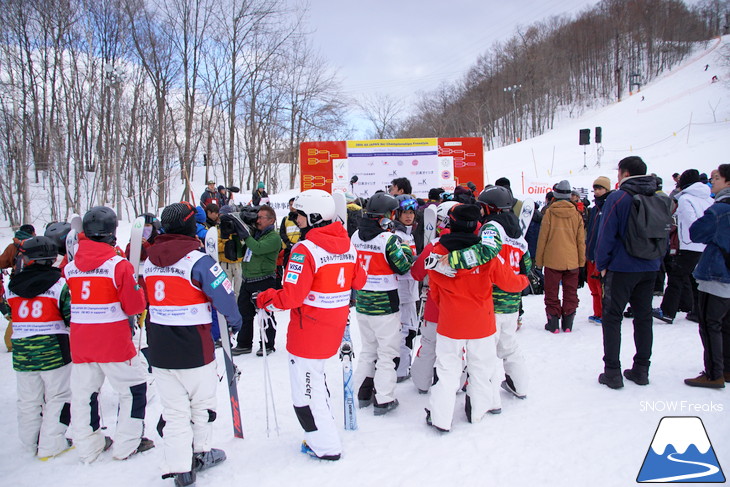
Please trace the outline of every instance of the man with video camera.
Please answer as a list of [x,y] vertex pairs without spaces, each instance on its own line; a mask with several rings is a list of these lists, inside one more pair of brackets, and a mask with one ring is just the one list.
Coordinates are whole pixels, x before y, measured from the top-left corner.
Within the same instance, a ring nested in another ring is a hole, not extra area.
[[[221,229],[237,235],[243,245],[242,282],[238,298],[238,305],[243,321],[243,325],[237,337],[237,344],[232,350],[233,355],[247,354],[252,352],[256,308],[250,299],[253,293],[277,287],[276,274],[276,265],[277,257],[282,245],[282,240],[275,228],[276,220],[275,211],[268,204],[260,207],[250,206],[244,207],[241,212],[221,216]],[[274,344],[276,332],[276,324],[273,314],[269,314],[265,328],[267,354],[275,351]],[[263,356],[263,342],[256,355]]]

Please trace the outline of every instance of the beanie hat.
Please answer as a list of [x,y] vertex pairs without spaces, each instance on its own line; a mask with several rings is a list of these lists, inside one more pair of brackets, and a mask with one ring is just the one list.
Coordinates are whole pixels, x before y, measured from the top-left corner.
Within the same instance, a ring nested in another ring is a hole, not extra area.
[[195,218],[196,212],[195,208],[188,202],[181,202],[172,204],[164,208],[160,218],[163,230],[169,234],[178,234],[190,236],[195,236],[197,227]]
[[265,187],[264,183],[260,181],[259,180],[257,187],[259,189],[264,189]]
[[611,183],[609,178],[605,176],[599,176],[593,183],[593,187],[595,188],[597,186],[605,189],[608,191],[612,190],[611,189]]
[[480,206],[473,204],[460,204],[453,207],[449,213],[451,232],[460,232],[469,233],[474,231],[477,227],[481,215]]
[[682,173],[679,179],[678,184],[681,190],[683,190],[695,183],[700,182],[700,175],[698,169],[688,169]]
[[570,184],[567,180],[562,180],[553,187],[553,196],[555,199],[564,200],[570,199],[571,191],[572,193],[572,188]]

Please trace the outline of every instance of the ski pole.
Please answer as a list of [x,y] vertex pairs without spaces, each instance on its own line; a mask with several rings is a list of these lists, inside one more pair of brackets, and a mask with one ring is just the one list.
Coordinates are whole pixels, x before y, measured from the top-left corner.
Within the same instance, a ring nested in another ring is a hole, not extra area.
[[264,380],[265,396],[266,418],[266,424],[267,438],[270,434],[269,405],[269,396],[271,397],[272,413],[277,434],[279,434],[278,418],[277,418],[270,373],[267,357],[268,355],[267,339],[265,329],[266,310],[262,309],[258,309],[257,313],[259,318],[260,332],[262,345],[262,349],[264,361]]

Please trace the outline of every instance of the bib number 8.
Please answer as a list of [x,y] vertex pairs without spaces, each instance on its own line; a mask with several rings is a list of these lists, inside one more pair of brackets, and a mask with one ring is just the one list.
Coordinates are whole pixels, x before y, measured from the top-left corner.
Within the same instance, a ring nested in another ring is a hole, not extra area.
[[156,301],[160,302],[164,300],[165,298],[165,285],[164,281],[159,280],[155,282],[154,289],[154,296]]

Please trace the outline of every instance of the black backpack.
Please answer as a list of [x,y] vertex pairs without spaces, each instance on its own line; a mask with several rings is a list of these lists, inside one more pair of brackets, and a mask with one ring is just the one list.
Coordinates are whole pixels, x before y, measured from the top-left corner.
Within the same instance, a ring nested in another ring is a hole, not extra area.
[[623,242],[628,254],[634,257],[647,260],[665,257],[668,241],[668,235],[672,221],[670,198],[665,195],[657,194],[647,195],[634,193],[629,190],[624,190],[632,196],[632,207],[630,211]]

